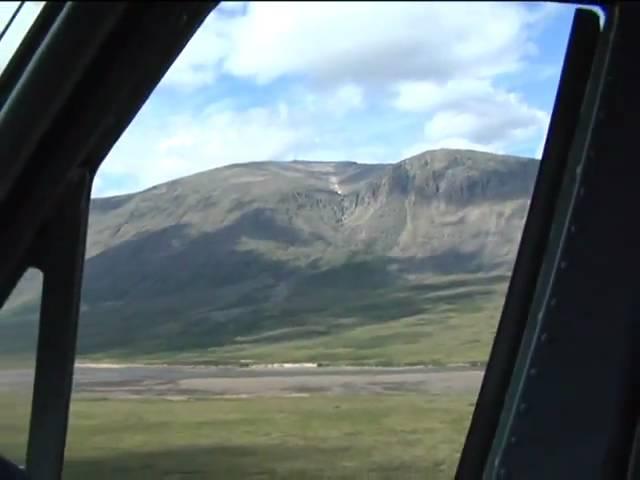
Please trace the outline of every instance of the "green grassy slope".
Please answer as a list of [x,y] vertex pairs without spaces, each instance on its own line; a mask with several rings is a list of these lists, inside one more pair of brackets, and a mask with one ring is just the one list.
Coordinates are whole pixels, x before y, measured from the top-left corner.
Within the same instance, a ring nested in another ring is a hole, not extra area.
[[[319,362],[329,364],[374,365],[450,364],[486,361],[495,330],[506,287],[505,275],[483,276],[441,277],[418,285],[365,291],[318,288],[296,297],[285,306],[262,305],[248,310],[227,321],[236,325],[214,324],[192,321],[180,313],[152,336],[142,333],[139,338],[133,327],[129,336],[133,348],[121,348],[85,354],[88,358],[108,360],[144,360],[153,362],[204,363],[237,363],[248,360],[254,363],[287,362]],[[226,337],[223,344],[211,347],[199,347],[221,331],[238,332]],[[82,323],[80,345],[105,339],[91,339],[91,324]],[[191,338],[192,348],[184,348],[185,339]],[[161,325],[160,319],[155,317],[154,321]]]
[[[471,363],[482,363],[486,361],[509,278],[503,274],[438,276],[412,283],[386,279],[374,265],[362,263],[342,266],[304,277],[292,286],[284,302],[272,301],[272,288],[266,296],[260,288],[221,291],[217,296],[181,294],[150,302],[137,302],[124,308],[118,304],[83,310],[81,314],[78,357],[95,360],[225,364],[288,362],[318,362],[326,364],[375,365],[397,365]],[[36,305],[23,304],[0,319],[0,356],[5,364],[31,355],[35,350],[37,331],[35,320]]]

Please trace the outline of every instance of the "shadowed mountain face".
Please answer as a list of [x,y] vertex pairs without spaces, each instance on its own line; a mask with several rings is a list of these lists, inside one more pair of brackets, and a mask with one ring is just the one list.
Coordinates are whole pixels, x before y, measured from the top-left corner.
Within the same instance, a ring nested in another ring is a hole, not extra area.
[[[93,352],[117,348],[201,348],[227,344],[240,336],[311,322],[306,313],[322,308],[323,302],[338,302],[344,298],[416,283],[438,275],[509,272],[516,252],[539,163],[534,160],[457,150],[436,150],[390,165],[293,161],[252,163],[225,167],[183,178],[134,194],[92,200],[82,308],[84,334],[80,351]],[[29,298],[29,289],[24,286],[18,298]],[[282,313],[294,304],[296,312]]]

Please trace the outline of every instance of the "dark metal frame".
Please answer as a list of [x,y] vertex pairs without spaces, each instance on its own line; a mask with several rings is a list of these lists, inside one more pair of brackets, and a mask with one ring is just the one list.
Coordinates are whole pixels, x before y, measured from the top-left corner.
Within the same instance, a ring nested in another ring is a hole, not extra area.
[[[633,469],[633,440],[638,422],[638,327],[633,315],[639,306],[632,288],[640,262],[639,243],[631,213],[640,165],[634,158],[634,124],[624,119],[640,112],[640,98],[636,93],[640,71],[635,55],[640,34],[640,7],[630,3],[607,3],[605,29],[601,34],[595,14],[582,10],[577,11],[544,153],[518,256],[485,376],[457,471],[457,479],[498,478],[621,478]],[[44,271],[44,284],[27,461],[28,473],[33,480],[57,480],[62,470],[73,369],[90,189],[95,171],[190,38],[216,4],[199,2],[140,3],[47,3],[0,79],[0,151],[3,173],[0,179],[0,306],[4,302],[22,274],[30,265]]]
[[216,3],[183,1],[179,2],[133,3],[89,2],[46,4],[0,79],[0,148],[3,173],[0,179],[0,306],[4,303],[27,267],[38,267],[44,275],[35,380],[27,458],[27,472],[32,480],[59,479],[62,471],[74,361],[80,292],[91,184],[97,168]]
[[640,231],[628,214],[637,198],[637,180],[640,176],[640,165],[634,158],[637,125],[634,119],[640,112],[640,95],[636,92],[640,79],[640,64],[634,60],[640,45],[640,5],[629,2],[619,4],[610,11],[600,43],[568,162],[575,167],[568,172],[561,194],[561,205],[553,223],[549,241],[554,247],[545,258],[510,390],[494,445],[492,459],[497,473],[512,478],[623,478],[628,475],[634,434],[640,408],[638,308],[640,304],[635,288],[635,280],[640,263]]
[[[499,327],[458,470],[457,478],[570,479],[634,478],[633,441],[638,422],[640,385],[638,374],[640,352],[636,314],[639,304],[634,291],[634,275],[640,265],[637,228],[627,212],[637,194],[636,182],[640,167],[633,157],[635,140],[633,119],[640,111],[640,97],[633,87],[640,79],[640,69],[635,59],[640,37],[640,7],[633,2],[608,5],[604,30],[600,35],[586,13],[577,12],[536,189]],[[547,177],[550,159],[555,163],[556,173]],[[546,188],[548,197],[543,202],[538,195]]]
[[[55,473],[62,470],[75,356],[80,297],[91,186],[91,177],[86,171],[78,170],[70,175],[68,187],[59,200],[59,206],[40,234],[39,248],[33,252],[33,262],[44,274],[33,397],[26,465],[31,478],[37,479],[54,478]],[[58,320],[67,319],[66,323]]]
[[567,169],[569,151],[574,139],[576,127],[582,106],[600,32],[599,21],[596,13],[589,10],[577,9],[575,13],[551,120],[539,169],[522,235],[522,240],[516,259],[489,360],[459,464],[457,474],[459,478],[478,478],[483,470],[498,424],[524,332],[528,322],[528,315],[548,243],[552,220],[557,207],[561,184]]

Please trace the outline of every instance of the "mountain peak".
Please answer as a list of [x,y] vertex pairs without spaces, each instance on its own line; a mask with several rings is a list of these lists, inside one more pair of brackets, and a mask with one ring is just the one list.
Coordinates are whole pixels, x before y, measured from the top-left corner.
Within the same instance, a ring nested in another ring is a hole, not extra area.
[[532,161],[537,162],[537,160],[530,158],[510,155],[498,154],[466,149],[443,149],[428,150],[410,157],[400,162],[408,164],[426,166],[432,165],[436,168],[444,168],[453,166],[468,165],[473,165],[479,168],[487,167],[490,168],[501,163],[509,163],[515,161]]
[[[126,337],[131,346],[159,342],[171,331],[171,341],[183,348],[188,340],[197,338],[199,348],[233,343],[238,336],[308,324],[319,328],[316,317],[285,314],[292,305],[319,305],[314,312],[358,289],[362,292],[398,291],[406,286],[438,275],[506,271],[512,266],[539,162],[466,150],[441,149],[425,152],[394,164],[362,164],[354,162],[258,162],[224,167],[168,182],[142,192],[117,197],[93,199],[89,223],[83,291],[83,322],[93,334],[92,343],[80,345],[83,351],[118,348]],[[139,325],[137,339],[128,335],[132,325]]]

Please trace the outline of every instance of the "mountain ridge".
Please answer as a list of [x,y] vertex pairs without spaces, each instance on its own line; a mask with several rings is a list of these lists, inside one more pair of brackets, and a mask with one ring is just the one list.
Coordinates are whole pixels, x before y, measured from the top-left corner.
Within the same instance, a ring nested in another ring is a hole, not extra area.
[[[366,326],[381,316],[369,307],[387,312],[385,323],[419,314],[423,300],[406,293],[443,277],[503,275],[510,273],[538,166],[537,160],[474,151],[444,149],[429,151],[391,164],[364,164],[353,162],[257,162],[231,165],[173,180],[136,193],[92,199],[83,290],[80,352],[94,354],[107,351],[150,352],[186,349],[227,348],[246,338],[259,338],[271,331],[294,329],[308,340],[320,335],[317,330],[348,332],[350,321]],[[380,295],[366,304],[357,296]]]

